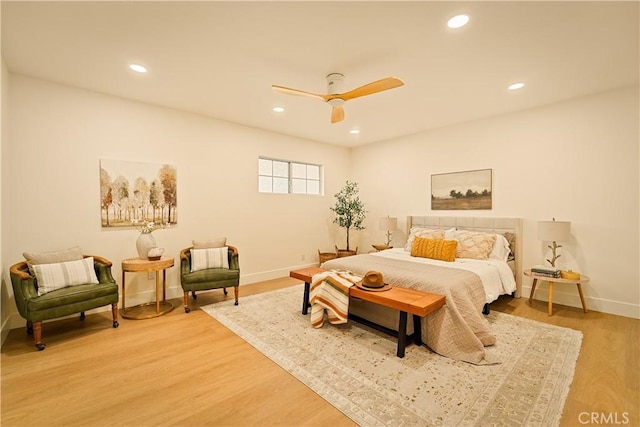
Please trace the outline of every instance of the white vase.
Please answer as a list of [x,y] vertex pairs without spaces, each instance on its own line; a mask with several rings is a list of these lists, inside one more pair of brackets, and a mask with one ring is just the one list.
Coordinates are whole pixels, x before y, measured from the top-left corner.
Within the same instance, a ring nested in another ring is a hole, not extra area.
[[150,233],[141,233],[136,241],[136,246],[139,258],[146,260],[148,259],[148,254],[150,249],[157,246],[154,236]]

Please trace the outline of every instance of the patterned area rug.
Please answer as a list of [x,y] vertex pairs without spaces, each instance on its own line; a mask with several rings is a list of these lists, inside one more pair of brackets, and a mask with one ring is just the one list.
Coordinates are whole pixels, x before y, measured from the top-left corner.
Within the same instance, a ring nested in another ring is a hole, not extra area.
[[526,425],[550,426],[559,424],[565,400],[573,377],[582,339],[582,332],[529,320],[493,311],[487,318],[497,338],[497,344],[488,349],[502,364],[479,366],[456,361],[437,355],[425,347],[408,346],[404,359],[396,358],[396,342],[393,337],[350,320],[347,324],[335,326],[327,323],[320,329],[310,328],[309,317],[300,314],[303,286],[299,285],[262,294],[241,298],[239,306],[234,306],[232,300],[201,307],[208,313],[301,381],[361,426],[438,426],[462,425],[503,426]]

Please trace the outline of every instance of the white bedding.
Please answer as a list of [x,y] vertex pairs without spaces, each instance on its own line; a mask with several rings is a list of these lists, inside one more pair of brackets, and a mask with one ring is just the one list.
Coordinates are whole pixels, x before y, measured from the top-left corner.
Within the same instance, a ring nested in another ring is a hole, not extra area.
[[494,301],[501,295],[506,294],[510,294],[516,290],[516,284],[512,270],[507,263],[496,259],[481,260],[457,258],[455,262],[449,262],[412,256],[402,248],[394,248],[371,254],[371,255],[392,259],[396,259],[419,263],[430,264],[450,268],[456,268],[473,272],[479,276],[485,289],[486,299],[486,303],[490,303]]

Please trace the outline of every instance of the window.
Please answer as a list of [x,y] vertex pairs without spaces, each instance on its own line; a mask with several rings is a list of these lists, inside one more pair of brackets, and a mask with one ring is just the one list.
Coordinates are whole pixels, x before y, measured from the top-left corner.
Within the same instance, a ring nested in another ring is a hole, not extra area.
[[322,167],[318,165],[265,158],[259,158],[258,179],[258,190],[262,193],[276,193],[307,194],[320,195],[322,190],[321,187],[321,171]]

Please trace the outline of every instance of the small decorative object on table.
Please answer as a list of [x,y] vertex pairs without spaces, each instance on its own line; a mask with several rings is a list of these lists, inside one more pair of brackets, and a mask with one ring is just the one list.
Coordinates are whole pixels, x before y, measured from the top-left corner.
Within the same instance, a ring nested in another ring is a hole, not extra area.
[[385,244],[373,244],[372,247],[378,251],[382,251],[387,249],[391,249],[392,247]]
[[164,251],[164,248],[152,247],[148,252],[148,260],[153,261],[155,261],[160,260]]
[[531,272],[537,275],[547,277],[556,278],[560,278],[561,276],[561,270],[558,269],[554,267],[550,267],[542,265],[536,265],[531,268]]
[[155,239],[151,232],[158,228],[165,228],[169,225],[165,223],[156,223],[152,221],[147,221],[133,220],[132,223],[141,233],[136,242],[136,247],[139,258],[145,260],[149,259],[148,256],[150,250],[157,247]]
[[388,216],[380,219],[379,226],[380,230],[386,231],[387,240],[386,244],[387,248],[391,248],[391,237],[392,233],[397,227],[397,218]]
[[580,272],[575,272],[571,270],[563,271],[565,270],[561,271],[561,276],[563,279],[576,280],[580,280],[581,276]]

